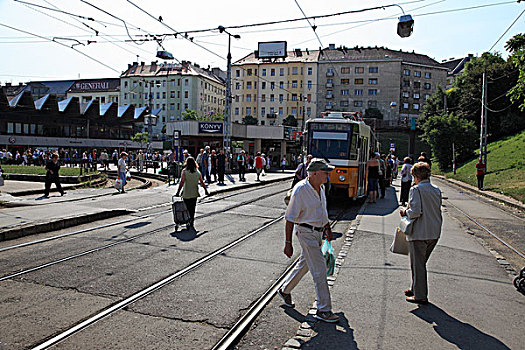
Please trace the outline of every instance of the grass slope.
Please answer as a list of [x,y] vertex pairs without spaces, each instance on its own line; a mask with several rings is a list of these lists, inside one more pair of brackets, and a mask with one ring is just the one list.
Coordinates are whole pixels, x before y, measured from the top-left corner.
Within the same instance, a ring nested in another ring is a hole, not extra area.
[[[525,131],[522,132],[513,136],[488,144],[487,167],[488,171],[484,180],[484,189],[505,194],[525,203]],[[457,169],[456,176],[452,172],[446,173],[447,177],[459,180],[475,186],[477,186],[477,182],[475,165],[478,159],[476,158]]]
[[[24,174],[41,175],[45,175],[46,173],[45,167],[35,166],[8,165],[2,165],[2,169],[5,174],[13,173],[16,174]],[[61,167],[59,173],[62,176],[80,176],[80,168]],[[94,172],[84,170],[83,175],[91,174]]]

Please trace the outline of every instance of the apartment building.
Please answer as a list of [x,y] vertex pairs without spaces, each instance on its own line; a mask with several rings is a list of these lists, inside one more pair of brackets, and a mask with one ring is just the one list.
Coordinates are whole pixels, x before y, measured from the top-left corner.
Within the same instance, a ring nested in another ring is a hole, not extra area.
[[396,51],[381,47],[361,47],[351,48],[341,47],[337,48],[332,43],[329,48],[319,51],[318,66],[317,104],[319,112],[326,111],[337,111],[360,112],[364,115],[367,108],[376,108],[383,114],[383,119],[390,125],[396,125],[406,122],[412,117],[419,117],[420,112],[426,100],[436,91],[438,86],[446,87],[447,68],[442,66],[436,61],[428,56],[412,52]]
[[318,50],[297,50],[287,52],[287,57],[277,59],[259,58],[253,53],[235,62],[232,66],[232,121],[240,123],[245,116],[252,116],[258,120],[258,125],[282,125],[283,120],[292,114],[297,120],[300,128],[307,119],[313,117],[317,114],[316,94],[317,74],[317,64]]
[[130,64],[127,69],[121,76],[121,87],[119,105],[126,105],[132,104],[137,107],[150,106],[154,112],[159,118],[153,128],[153,138],[160,138],[165,133],[167,121],[182,120],[182,113],[187,110],[195,110],[198,117],[210,117],[214,115],[223,115],[225,104],[225,91],[224,72],[217,68],[205,69],[196,64],[182,60],[182,64],[164,63],[159,64],[155,61],[148,65],[143,62]]

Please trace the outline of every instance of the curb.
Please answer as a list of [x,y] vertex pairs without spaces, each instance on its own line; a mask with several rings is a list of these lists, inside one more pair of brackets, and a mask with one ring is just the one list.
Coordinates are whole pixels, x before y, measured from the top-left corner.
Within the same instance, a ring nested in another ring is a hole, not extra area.
[[[43,189],[40,189],[36,190],[29,190],[14,192],[8,193],[10,192],[5,192],[15,197],[21,196],[25,196],[38,194],[42,194],[46,191]],[[61,187],[65,190],[74,190],[81,187],[84,187],[89,181],[85,182],[76,184],[66,184]],[[107,179],[99,179],[95,181],[91,181],[91,184],[96,186],[105,184],[107,181]],[[52,192],[59,192],[57,191],[59,190],[54,187],[49,191]]]
[[34,234],[58,230],[99,220],[120,216],[133,213],[134,211],[123,209],[113,209],[96,213],[79,216],[63,218],[58,220],[27,225],[11,229],[1,230],[0,233],[0,241],[3,241],[18,238]]
[[278,178],[270,180],[246,184],[242,186],[238,186],[228,187],[223,189],[223,188],[213,191],[210,192],[210,195],[234,191],[236,190],[249,188],[253,187],[257,187],[262,185],[274,183],[288,180],[292,179],[294,175],[290,175],[290,176]]
[[514,202],[510,201],[505,198],[502,198],[491,194],[484,191],[481,191],[474,187],[470,185],[457,180],[447,178],[441,175],[431,175],[439,179],[461,188],[477,194],[488,198],[495,201],[504,203],[506,205],[525,212],[525,205],[521,204],[518,202]]

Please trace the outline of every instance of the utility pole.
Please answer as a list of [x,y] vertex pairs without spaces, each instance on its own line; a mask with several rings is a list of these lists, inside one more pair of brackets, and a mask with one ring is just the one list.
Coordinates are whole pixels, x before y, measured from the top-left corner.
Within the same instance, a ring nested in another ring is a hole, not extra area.
[[487,113],[486,104],[487,90],[486,73],[483,73],[482,84],[482,96],[481,117],[480,140],[480,157],[482,157],[486,167],[487,165]]
[[149,85],[149,105],[148,124],[148,144],[147,148],[149,152],[150,151],[152,144],[152,122],[153,102],[153,98],[151,90],[152,84],[153,86],[153,81],[151,81]]

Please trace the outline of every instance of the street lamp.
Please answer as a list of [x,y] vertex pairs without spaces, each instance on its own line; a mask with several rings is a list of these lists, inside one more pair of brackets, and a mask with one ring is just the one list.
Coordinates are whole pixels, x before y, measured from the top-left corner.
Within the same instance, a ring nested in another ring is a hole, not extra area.
[[[231,39],[232,35],[235,39],[240,39],[240,35],[234,35],[230,33],[226,30],[224,26],[219,26],[218,29],[220,33],[226,33],[228,37],[227,69],[226,90],[225,116],[224,121],[223,148],[227,158],[229,160],[230,151],[231,145],[231,126],[232,122],[231,117]],[[227,161],[226,165],[228,168],[229,161]]]

